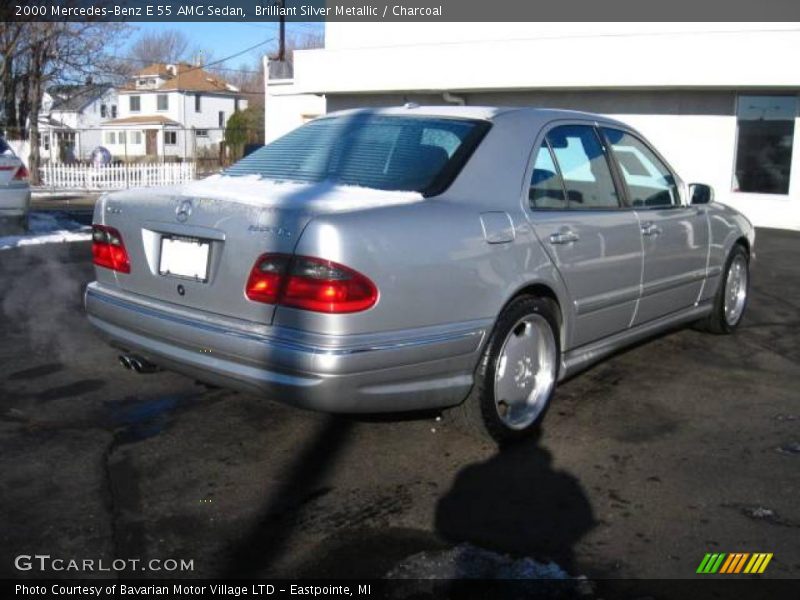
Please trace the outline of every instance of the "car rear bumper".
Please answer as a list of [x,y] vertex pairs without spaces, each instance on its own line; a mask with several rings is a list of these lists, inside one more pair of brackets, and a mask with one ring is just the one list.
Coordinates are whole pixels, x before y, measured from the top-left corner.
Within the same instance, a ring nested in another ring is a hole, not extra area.
[[462,401],[470,391],[483,339],[492,322],[478,321],[410,331],[363,335],[320,335],[219,317],[110,289],[94,281],[86,288],[85,303],[89,319],[116,348],[136,354],[166,369],[183,373],[201,381],[265,395],[272,399],[297,406],[328,412],[391,412],[452,406]]
[[0,218],[7,217],[23,217],[28,213],[30,204],[31,194],[29,186],[0,186]]

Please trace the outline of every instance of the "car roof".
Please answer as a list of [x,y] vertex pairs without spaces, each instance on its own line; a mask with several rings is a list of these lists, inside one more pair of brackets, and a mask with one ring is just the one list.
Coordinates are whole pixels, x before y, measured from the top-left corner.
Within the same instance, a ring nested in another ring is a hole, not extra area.
[[543,121],[562,119],[583,119],[602,120],[606,122],[618,122],[613,119],[597,114],[572,110],[531,107],[507,107],[447,105],[419,105],[412,102],[401,106],[350,109],[328,113],[325,117],[362,115],[407,115],[441,117],[476,119],[493,121],[502,116],[513,114],[519,116],[527,114],[532,118]]

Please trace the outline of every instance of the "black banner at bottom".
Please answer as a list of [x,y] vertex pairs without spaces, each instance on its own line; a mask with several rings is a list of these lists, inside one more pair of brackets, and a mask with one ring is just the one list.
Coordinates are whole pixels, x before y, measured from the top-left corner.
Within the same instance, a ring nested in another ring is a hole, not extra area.
[[180,599],[197,598],[215,599],[234,598],[254,598],[281,600],[307,598],[344,599],[355,598],[411,600],[434,599],[462,600],[593,599],[658,600],[665,599],[779,599],[800,597],[800,580],[711,577],[681,580],[600,580],[578,579],[502,580],[381,579],[377,580],[128,580],[93,579],[35,580],[3,580],[3,597],[26,598],[99,599],[166,598]]

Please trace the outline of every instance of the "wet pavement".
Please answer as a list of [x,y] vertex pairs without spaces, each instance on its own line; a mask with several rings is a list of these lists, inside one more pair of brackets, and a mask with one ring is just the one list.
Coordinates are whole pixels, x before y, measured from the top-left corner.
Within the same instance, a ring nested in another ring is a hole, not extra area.
[[[446,557],[466,543],[475,548],[554,564],[574,575],[628,578],[692,577],[706,552],[770,552],[775,554],[763,578],[800,577],[800,398],[800,268],[800,234],[759,230],[751,305],[736,336],[716,336],[684,328],[613,357],[560,386],[540,436],[507,451],[473,440],[432,414],[376,418],[331,417],[290,408],[260,397],[205,387],[171,372],[139,375],[118,366],[116,353],[97,338],[82,315],[82,288],[93,276],[86,242],[0,251],[0,509],[2,513],[0,567],[3,576],[43,576],[14,570],[14,556],[35,553],[78,558],[173,558],[194,560],[194,571],[174,574],[189,577],[236,576],[376,577],[415,561],[413,555]],[[160,576],[164,573],[127,572],[139,576]]]

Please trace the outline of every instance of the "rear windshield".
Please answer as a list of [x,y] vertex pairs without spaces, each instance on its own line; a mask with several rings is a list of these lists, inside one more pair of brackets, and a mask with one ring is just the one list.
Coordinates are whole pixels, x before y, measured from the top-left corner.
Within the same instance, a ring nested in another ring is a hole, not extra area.
[[226,174],[235,176],[256,174],[268,179],[304,182],[328,182],[394,191],[417,191],[429,196],[443,191],[457,174],[489,127],[488,123],[481,121],[445,118],[374,115],[357,115],[317,119],[295,130],[246,157],[226,170]]

